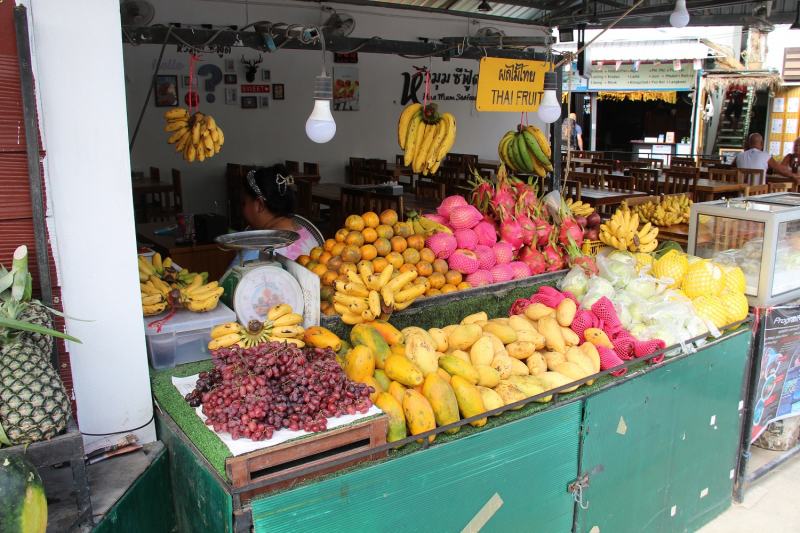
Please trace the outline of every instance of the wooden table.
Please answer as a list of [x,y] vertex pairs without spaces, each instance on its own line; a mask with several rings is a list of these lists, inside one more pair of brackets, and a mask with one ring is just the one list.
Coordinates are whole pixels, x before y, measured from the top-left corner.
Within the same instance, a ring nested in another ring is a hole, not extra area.
[[583,186],[581,189],[581,200],[588,203],[593,206],[613,205],[627,198],[643,196],[647,196],[647,194],[642,192],[629,191],[625,192],[607,190],[607,188],[590,186]]
[[482,159],[478,159],[475,167],[479,170],[489,170],[493,172],[501,165],[501,160]]
[[291,176],[296,179],[300,179],[306,181],[316,184],[320,182],[321,177],[317,174],[309,174],[297,172],[291,172]]
[[394,163],[387,163],[386,168],[386,173],[395,176],[413,176],[414,172],[412,168],[401,165]]
[[217,244],[176,244],[177,228],[172,234],[162,235],[155,235],[153,231],[170,226],[171,222],[157,222],[153,223],[144,223],[136,225],[137,240],[141,243],[149,243],[149,247],[164,257],[170,256],[175,264],[194,272],[208,271],[210,281],[218,280],[225,272],[230,264],[236,256],[236,252],[223,250]]
[[[328,205],[331,209],[331,221],[340,220],[344,220],[346,214],[341,212],[341,189],[347,184],[333,183],[324,183],[313,186],[313,196],[314,202],[324,205]],[[441,203],[433,200],[417,198],[414,193],[405,192],[403,195],[403,203],[404,209],[415,209],[419,214],[428,213],[436,213],[436,209]]]

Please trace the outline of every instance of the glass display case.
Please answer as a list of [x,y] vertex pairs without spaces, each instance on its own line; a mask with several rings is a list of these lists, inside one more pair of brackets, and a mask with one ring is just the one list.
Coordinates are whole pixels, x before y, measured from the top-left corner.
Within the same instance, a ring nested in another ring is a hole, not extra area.
[[785,303],[800,298],[800,193],[776,193],[772,194],[693,204],[690,221],[688,253],[702,258],[715,260],[724,265],[735,265],[742,268],[746,282],[746,295],[751,306],[764,307]]

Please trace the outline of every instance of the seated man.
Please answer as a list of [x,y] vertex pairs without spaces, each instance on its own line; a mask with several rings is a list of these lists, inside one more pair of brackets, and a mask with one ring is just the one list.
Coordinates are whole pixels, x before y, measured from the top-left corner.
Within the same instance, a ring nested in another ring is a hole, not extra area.
[[[780,164],[768,153],[763,151],[763,136],[757,133],[755,133],[749,136],[749,143],[750,149],[737,155],[734,162],[734,166],[738,168],[749,169],[763,169],[766,177],[767,169],[772,169],[774,173],[791,178],[800,178],[800,172],[794,173],[788,168]],[[762,185],[760,183],[752,185]]]

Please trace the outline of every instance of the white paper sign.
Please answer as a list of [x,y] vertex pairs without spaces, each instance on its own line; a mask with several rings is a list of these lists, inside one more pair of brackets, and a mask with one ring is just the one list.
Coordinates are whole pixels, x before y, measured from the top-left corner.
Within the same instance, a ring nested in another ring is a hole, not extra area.
[[781,134],[783,131],[783,119],[773,119],[772,122],[771,133],[776,134]]
[[781,97],[782,98],[775,98],[773,101],[773,112],[776,113],[780,113],[784,112],[785,98]]
[[792,141],[788,141],[790,142],[784,142],[783,145],[783,155],[785,155],[793,152],[793,148],[794,142]]
[[798,123],[798,119],[794,118],[796,119],[787,119],[786,122],[786,126],[785,133],[788,134],[795,134],[797,133]]
[[295,262],[279,254],[274,255],[288,273],[295,277],[301,288],[304,303],[303,318],[303,327],[308,328],[312,326],[318,326],[320,322],[320,280],[319,276]]
[[[255,442],[250,439],[243,437],[237,440],[233,440],[228,432],[218,433],[214,432],[213,427],[205,426],[208,430],[216,435],[229,449],[234,456],[238,456],[258,450],[274,446],[298,437],[314,435],[303,430],[295,431],[284,429],[274,432],[273,439]],[[336,418],[328,419],[328,430],[350,424],[358,420],[382,413],[380,409],[373,405],[366,414],[346,415]],[[199,375],[182,378],[172,377],[172,382],[182,397],[194,390]],[[202,412],[202,406],[194,409],[204,423],[207,418]]]
[[770,144],[770,148],[769,153],[774,156],[780,156],[781,154],[781,142],[779,141],[771,141]]
[[787,112],[792,113],[800,112],[800,98],[796,97],[788,98]]

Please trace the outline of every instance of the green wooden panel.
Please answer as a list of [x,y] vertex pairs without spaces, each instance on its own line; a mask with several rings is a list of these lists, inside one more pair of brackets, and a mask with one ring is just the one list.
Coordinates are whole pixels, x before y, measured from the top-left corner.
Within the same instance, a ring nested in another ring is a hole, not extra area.
[[170,533],[177,530],[177,525],[172,503],[172,494],[170,484],[168,454],[163,450],[152,463],[121,498],[106,514],[104,518],[93,530],[97,533],[127,533],[131,532]]
[[741,422],[739,406],[751,333],[746,330],[707,347],[690,356],[674,362],[586,400],[581,469],[586,473],[602,465],[603,471],[591,475],[589,487],[584,490],[584,505],[588,502],[589,508],[578,512],[578,532],[589,533],[595,525],[602,532],[626,533],[631,532],[664,533],[694,531],[715,517],[730,504],[733,481],[731,474],[735,463]]
[[232,500],[230,495],[220,484],[209,469],[166,422],[162,415],[156,414],[157,433],[169,452],[170,476],[175,510],[179,531],[187,533],[231,533],[233,529]]
[[572,528],[574,502],[565,489],[576,477],[582,403],[576,402],[458,440],[443,444],[362,470],[252,502],[255,533],[356,531],[361,532],[445,533],[462,531],[496,494],[502,499],[502,504],[483,526],[482,532],[534,531],[538,533],[566,533]]

